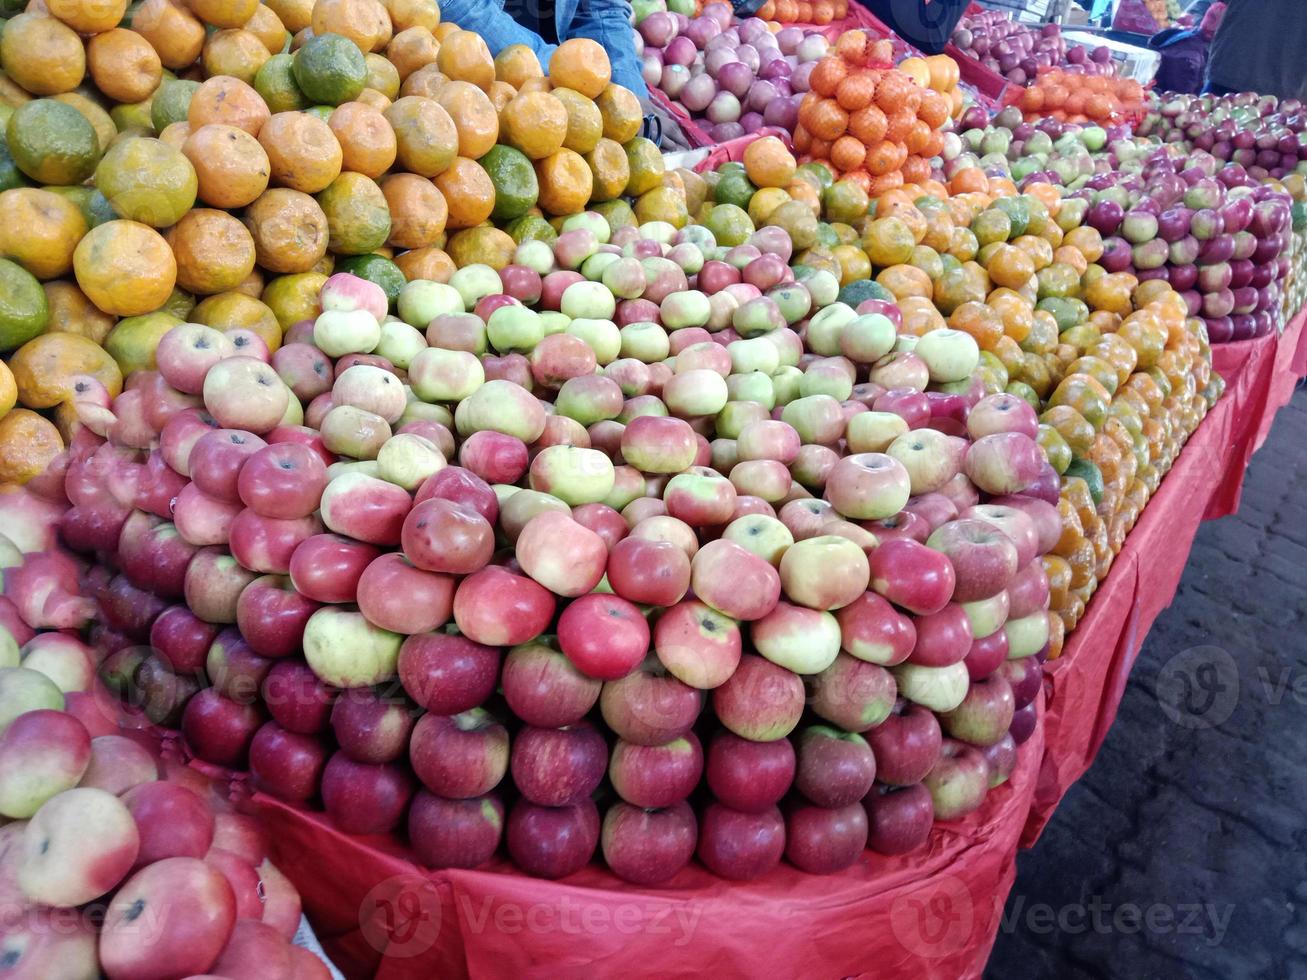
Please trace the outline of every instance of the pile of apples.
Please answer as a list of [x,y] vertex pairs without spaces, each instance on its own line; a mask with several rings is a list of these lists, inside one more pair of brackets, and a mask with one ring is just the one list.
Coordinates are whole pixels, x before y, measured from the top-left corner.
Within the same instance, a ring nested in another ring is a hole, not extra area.
[[[34,631],[17,613],[19,606],[6,601],[0,617],[0,826],[0,962],[7,977],[110,978],[206,976],[279,980],[320,980],[330,975],[323,961],[291,942],[301,922],[301,902],[294,885],[268,860],[269,845],[255,819],[233,812],[205,777],[190,769],[160,761],[155,739],[121,724],[117,705],[96,679],[97,651],[71,631]],[[6,587],[29,605],[33,585],[68,609],[50,565],[73,560],[54,551],[22,555],[5,538]]]
[[744,246],[720,247],[705,228],[647,225],[614,233],[594,214],[547,244],[523,243],[510,267],[465,266],[446,283],[409,282],[392,317],[379,287],[342,273],[322,287],[320,316],[292,327],[276,353],[191,323],[174,328],[159,343],[156,371],[136,376],[112,403],[88,382],[74,408],[83,423],[66,476],[65,542],[96,560],[80,584],[97,605],[103,678],[159,725],[176,725],[199,760],[250,772],[256,788],[294,803],[320,803],[339,830],[367,835],[405,828],[416,857],[427,866],[480,866],[501,847],[523,872],[557,878],[583,867],[598,849],[617,876],[645,885],[670,878],[694,856],[724,878],[754,878],[785,858],[810,873],[838,872],[872,849],[899,854],[924,845],[932,824],[971,814],[1014,768],[1018,745],[1031,735],[1049,631],[1049,587],[1040,559],[1060,538],[1056,475],[1037,444],[1035,411],[1019,397],[985,393],[976,341],[958,330],[900,337],[895,305],[870,299],[856,310],[837,301],[839,281],[823,270],[795,282],[785,232],[763,227]]

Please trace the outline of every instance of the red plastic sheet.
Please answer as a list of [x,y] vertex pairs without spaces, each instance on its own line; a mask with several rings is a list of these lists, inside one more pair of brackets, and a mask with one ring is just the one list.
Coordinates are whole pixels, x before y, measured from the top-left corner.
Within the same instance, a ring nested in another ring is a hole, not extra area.
[[418,978],[650,975],[672,977],[710,974],[844,977],[909,976],[938,980],[979,977],[997,932],[1005,898],[1015,876],[1014,853],[1030,802],[1044,741],[1042,725],[1022,748],[1011,782],[991,792],[983,808],[965,820],[935,827],[927,847],[917,854],[891,859],[867,851],[858,865],[836,876],[812,876],[785,865],[755,882],[725,882],[694,863],[661,889],[640,889],[622,883],[595,864],[558,883],[520,876],[502,861],[488,870],[427,871],[412,863],[398,838],[358,838],[338,833],[322,814],[308,813],[259,795],[252,802],[271,833],[277,863],[301,891],[306,912],[329,955],[347,976],[399,980]]
[[1227,391],[1200,424],[1141,516],[1061,656],[1046,667],[1046,748],[1021,845],[1028,848],[1035,843],[1067,789],[1090,767],[1116,715],[1130,673],[1149,628],[1173,598],[1200,522],[1236,511],[1246,465],[1273,422],[1275,412],[1288,401],[1297,378],[1307,371],[1307,342],[1304,338],[1307,311],[1293,319],[1283,334],[1214,348],[1214,365],[1227,381]]

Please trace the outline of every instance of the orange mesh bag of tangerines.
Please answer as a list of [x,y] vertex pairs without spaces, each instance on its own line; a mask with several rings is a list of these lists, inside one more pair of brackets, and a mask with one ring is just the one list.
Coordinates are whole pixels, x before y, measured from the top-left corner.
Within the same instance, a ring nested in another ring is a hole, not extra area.
[[907,72],[891,67],[892,47],[887,40],[874,40],[866,31],[849,31],[839,37],[830,53],[818,63],[810,78],[811,91],[801,101],[793,145],[803,160],[826,162],[837,176],[857,182],[873,197],[907,184],[919,184],[930,177],[930,160],[944,148],[941,128],[951,116],[953,105],[949,97],[918,84]]
[[1004,102],[1019,107],[1027,120],[1049,117],[1067,122],[1109,125],[1127,123],[1133,125],[1142,119],[1147,91],[1137,80],[1113,76],[1085,74],[1072,69],[1042,68],[1033,83],[1025,89],[1012,88]]

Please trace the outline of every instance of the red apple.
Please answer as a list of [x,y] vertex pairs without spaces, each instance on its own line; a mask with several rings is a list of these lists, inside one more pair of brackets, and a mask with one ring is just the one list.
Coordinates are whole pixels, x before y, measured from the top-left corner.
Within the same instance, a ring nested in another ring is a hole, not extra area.
[[1033,518],[1020,509],[990,503],[971,507],[962,516],[966,518],[981,520],[1003,531],[1016,547],[1018,568],[1026,568],[1039,553],[1039,535]]
[[612,731],[626,741],[643,745],[660,745],[686,735],[699,716],[703,699],[698,691],[665,672],[655,658],[647,658],[640,668],[620,679],[606,682],[599,699],[602,718]]
[[492,794],[469,799],[445,799],[420,788],[412,800],[408,816],[408,836],[417,858],[423,865],[433,868],[475,868],[487,862],[497,849],[503,832],[504,808],[500,799]]
[[263,700],[273,718],[288,731],[303,734],[314,734],[324,731],[328,723],[334,691],[322,683],[305,663],[299,660],[284,660],[274,664],[264,679],[261,690]]
[[707,784],[718,800],[733,809],[751,813],[758,813],[773,807],[784,795],[793,783],[796,766],[796,756],[791,742],[787,739],[765,742],[749,741],[727,731],[716,733],[709,747],[706,764]]
[[838,611],[836,617],[840,626],[842,648],[854,657],[872,664],[893,666],[906,660],[916,643],[916,629],[911,618],[900,613],[883,597],[869,590]]
[[249,765],[252,784],[256,789],[283,800],[298,803],[304,803],[314,798],[318,792],[329,751],[325,743],[315,736],[288,731],[274,721],[269,721],[259,729],[251,743],[249,751]]
[[529,463],[527,447],[519,438],[490,430],[482,430],[471,435],[463,443],[459,450],[459,463],[472,473],[490,483],[514,484],[526,473]]
[[877,776],[881,782],[894,785],[907,785],[919,782],[934,765],[939,756],[942,734],[939,722],[930,710],[899,698],[889,717],[880,725],[870,730],[866,736],[875,756],[877,767]]
[[494,549],[494,531],[488,522],[475,510],[443,498],[434,498],[422,502],[413,508],[404,521],[401,541],[405,556],[418,568],[428,571],[462,575],[477,571],[488,563]]
[[256,578],[257,574],[241,567],[225,548],[211,547],[199,550],[188,566],[184,582],[184,593],[186,604],[196,617],[209,623],[231,624],[236,622],[238,599],[245,587]]
[[512,747],[511,766],[514,782],[525,798],[538,805],[556,807],[572,805],[590,796],[603,778],[608,755],[603,736],[590,724],[582,721],[576,725],[558,729],[526,727],[517,734]]
[[864,732],[878,725],[888,716],[896,698],[897,687],[892,674],[878,665],[865,662],[842,651],[830,666],[812,678],[810,682],[810,705],[818,716],[850,732]]
[[786,840],[785,822],[777,808],[773,806],[758,812],[743,812],[718,803],[712,803],[705,808],[701,816],[697,852],[700,861],[711,871],[721,877],[737,881],[754,879],[772,870],[778,865],[785,850]]
[[452,577],[420,569],[414,566],[404,554],[388,553],[376,558],[363,573],[357,585],[357,601],[361,612],[373,623],[381,628],[404,634],[420,634],[438,628],[447,622],[451,615],[455,583]]
[[264,517],[281,520],[291,520],[307,517],[316,510],[327,483],[326,466],[317,452],[305,445],[292,442],[284,442],[265,446],[252,454],[241,468],[237,483],[237,491],[240,499],[249,510]]
[[[542,643],[536,642],[515,647],[504,660],[502,674],[499,680],[505,699],[514,715],[530,725],[546,728],[556,728],[574,724],[586,715],[599,699],[604,683],[581,673],[563,653]],[[485,696],[490,694],[494,686],[494,673],[490,671]],[[401,650],[400,670],[401,680],[405,675],[405,653]],[[405,649],[420,637],[414,637],[405,643]],[[469,642],[460,638],[447,637],[463,644]],[[448,686],[443,682],[432,686],[439,689]],[[410,696],[418,699],[410,689]],[[624,681],[610,682],[618,685]]]
[[412,732],[409,753],[414,772],[426,787],[434,793],[448,798],[465,799],[484,795],[498,785],[509,766],[509,739],[506,729],[482,708],[476,708],[453,716],[426,714],[419,719]]
[[914,613],[925,615],[940,611],[951,599],[955,590],[955,573],[949,558],[941,552],[913,540],[904,538],[887,541],[877,547],[870,555],[871,587],[889,601]]
[[1018,746],[1013,735],[1006,733],[996,742],[981,749],[988,765],[989,773],[989,788],[993,789],[1007,781],[1014,769],[1018,758]]
[[413,725],[412,712],[404,698],[384,695],[370,687],[342,691],[333,705],[331,716],[331,727],[342,752],[355,761],[374,764],[394,761],[404,755]]
[[344,833],[361,835],[390,833],[401,822],[414,790],[413,780],[406,767],[395,763],[375,764],[357,763],[338,751],[328,761],[322,775],[321,793],[325,810],[335,826]]
[[1006,633],[1000,629],[987,636],[973,640],[970,648],[965,657],[965,661],[970,678],[973,682],[990,676],[1007,660],[1008,642]]
[[1006,591],[1009,600],[1008,617],[1019,619],[1032,615],[1048,608],[1050,593],[1048,578],[1042,563],[1038,561],[1033,561],[1019,572],[1009,585]]
[[400,544],[402,531],[413,502],[406,490],[372,476],[354,472],[347,472],[330,480],[323,492],[320,507],[321,519],[328,529],[361,541],[391,547]]
[[974,745],[985,747],[997,743],[1007,732],[1013,718],[1015,703],[1011,686],[1002,675],[993,674],[986,678],[973,681],[962,703],[940,718],[946,733],[952,738]]
[[988,788],[989,774],[986,760],[980,749],[952,739],[944,739],[941,746],[939,758],[934,766],[922,780],[932,797],[936,819],[942,821],[957,820],[978,809],[984,801]]
[[251,919],[238,919],[230,937],[218,960],[211,968],[216,976],[258,976],[267,980],[297,980],[289,945],[273,927]]
[[[237,918],[234,892],[221,872],[195,857],[171,857],[145,867],[126,882],[108,906],[100,938],[99,952],[102,969],[111,977],[147,977],[179,976],[208,972],[231,936]],[[141,942],[142,929],[148,924],[150,942]]]
[[174,674],[160,658],[151,656],[141,662],[133,678],[128,678],[129,685],[127,689],[133,696],[133,703],[141,707],[146,717],[155,724],[174,728],[180,723],[185,706],[200,687],[199,672],[186,675]]
[[90,760],[78,785],[82,787],[97,788],[119,796],[134,786],[158,779],[158,767],[152,754],[132,739],[119,735],[107,734],[92,738]]
[[868,833],[867,815],[859,801],[838,808],[804,805],[795,806],[787,812],[785,838],[785,856],[792,864],[811,874],[832,874],[849,867],[858,860],[867,843]]
[[289,577],[282,575],[266,575],[252,581],[242,592],[237,604],[237,625],[250,648],[263,656],[277,658],[289,656],[299,650],[307,621],[319,607],[318,603],[296,591]]
[[355,602],[358,583],[364,571],[381,553],[375,546],[334,534],[317,534],[300,543],[292,554],[289,571],[293,586],[302,595],[317,602],[330,603]]
[[877,783],[864,799],[869,828],[868,846],[878,853],[888,855],[906,854],[924,845],[929,836],[934,818],[933,800],[928,789],[921,782],[901,787]]
[[619,596],[594,593],[575,600],[565,608],[558,621],[558,639],[562,651],[583,674],[603,680],[613,680],[626,676],[640,664],[650,647],[650,632],[647,622],[636,606]]
[[691,564],[691,586],[699,599],[719,612],[736,620],[750,621],[761,619],[774,609],[779,599],[782,585],[779,573],[769,562],[743,547],[727,539],[718,539],[703,546],[693,557]]
[[691,732],[682,737],[660,746],[644,746],[618,739],[613,747],[608,769],[609,779],[618,795],[629,804],[646,809],[654,809],[672,806],[685,800],[695,788],[703,771],[703,753],[698,739]]
[[916,641],[908,662],[933,667],[942,667],[961,662],[965,659],[973,641],[972,629],[964,607],[953,601],[939,611],[928,615],[915,616]]
[[255,653],[236,629],[228,629],[219,634],[211,646],[206,659],[205,670],[211,682],[212,689],[227,698],[243,704],[257,704],[261,684],[272,665],[272,661]]
[[415,496],[415,504],[433,498],[445,499],[469,506],[489,522],[495,523],[499,512],[498,499],[490,484],[470,470],[457,466],[446,466],[425,481]]
[[580,870],[590,860],[598,843],[600,831],[600,822],[596,805],[589,798],[565,807],[540,806],[524,799],[514,805],[507,822],[506,841],[510,857],[526,874],[549,879],[561,878]]
[[606,813],[602,827],[601,842],[604,859],[612,872],[624,880],[639,885],[654,885],[669,879],[686,866],[693,855],[697,838],[697,825],[693,811],[688,803],[680,802],[666,809],[650,810],[619,802],[612,805]]
[[455,714],[479,706],[493,693],[499,671],[500,657],[498,649],[476,643],[458,635],[435,632],[408,636],[399,650],[398,674],[406,692],[417,704],[438,715]]
[[1018,709],[1014,712],[1013,721],[1009,731],[1017,745],[1024,744],[1034,732],[1038,718],[1038,701],[1033,701]]
[[184,604],[167,608],[151,625],[150,644],[173,672],[193,674],[203,669],[208,650],[219,631],[217,626],[199,619]]
[[745,654],[730,679],[713,691],[713,707],[722,724],[737,735],[756,741],[771,741],[785,737],[794,729],[801,717],[806,697],[802,681],[798,675],[755,654]]
[[231,503],[239,503],[241,499],[237,487],[240,471],[251,456],[268,444],[254,433],[238,429],[216,429],[201,436],[192,448],[188,463],[192,482],[204,493],[216,499]]
[[489,566],[461,580],[456,590],[453,609],[455,621],[460,631],[474,641],[494,646],[513,646],[527,642],[539,635],[548,627],[555,610],[555,598],[549,591],[532,579],[498,566]]
[[692,599],[679,602],[667,610],[658,618],[653,635],[654,647],[659,661],[670,673],[689,686],[701,689],[710,689],[721,685],[733,674],[740,660],[742,645],[740,629],[735,621],[701,602]]
[[177,857],[203,858],[211,846],[214,833],[214,818],[206,802],[190,790],[172,782],[149,781],[129,789],[121,798],[136,822],[140,837],[140,847],[136,863],[137,868],[168,858]]
[[954,602],[966,603],[988,598],[1003,590],[1012,580],[1019,569],[1017,548],[1007,534],[988,522],[971,518],[961,518],[943,525],[933,532],[927,542],[928,546],[946,556],[954,570],[956,582],[953,597]]
[[187,702],[182,718],[182,731],[192,752],[203,761],[232,768],[243,768],[249,744],[263,720],[259,710],[251,704],[242,704],[225,697],[213,688],[198,693]]

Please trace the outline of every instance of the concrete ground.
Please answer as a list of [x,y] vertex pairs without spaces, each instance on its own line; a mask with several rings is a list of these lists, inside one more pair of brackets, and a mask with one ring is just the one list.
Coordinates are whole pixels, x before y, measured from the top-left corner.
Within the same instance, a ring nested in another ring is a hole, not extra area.
[[1165,978],[1298,980],[1307,977],[1307,682],[1307,393],[1301,390],[1277,418],[1274,430],[1249,467],[1239,514],[1201,526],[1174,603],[1158,618],[1143,647],[1117,718],[1092,769],[1071,789],[1034,849],[1019,855],[1018,874],[986,975],[987,980],[1084,980]]

